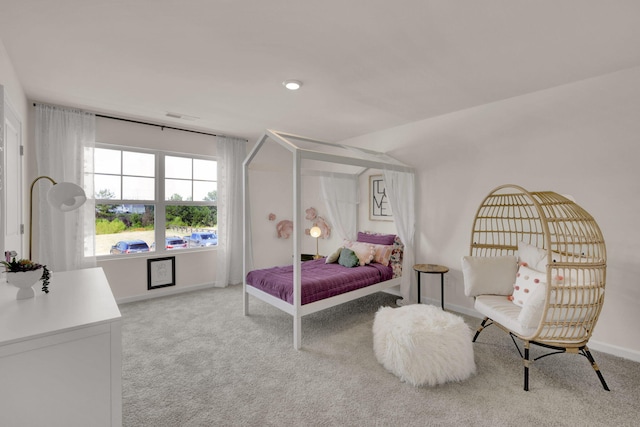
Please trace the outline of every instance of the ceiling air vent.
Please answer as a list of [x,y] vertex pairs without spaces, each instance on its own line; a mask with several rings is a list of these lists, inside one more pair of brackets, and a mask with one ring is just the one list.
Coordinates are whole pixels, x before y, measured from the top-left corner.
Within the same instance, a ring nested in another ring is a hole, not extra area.
[[199,119],[199,118],[195,116],[191,116],[183,114],[171,112],[167,112],[165,116],[172,118],[185,120],[192,121]]

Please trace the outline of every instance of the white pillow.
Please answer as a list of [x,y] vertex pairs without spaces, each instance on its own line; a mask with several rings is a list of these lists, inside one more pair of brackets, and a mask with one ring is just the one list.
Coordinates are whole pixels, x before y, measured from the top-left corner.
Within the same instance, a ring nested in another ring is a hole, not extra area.
[[602,280],[598,270],[583,268],[554,268],[552,271],[552,280],[554,284],[570,286],[572,284],[582,286],[597,283]]
[[537,327],[541,320],[545,302],[546,294],[546,286],[537,286],[530,295],[519,314],[518,320],[524,328],[533,328]]
[[[549,297],[549,305],[560,304],[564,306],[553,309],[550,306],[546,321],[576,322],[580,322],[593,315],[593,311],[585,308],[582,304],[595,304],[602,294],[602,290],[595,292],[580,292],[576,289],[572,289],[564,293],[552,290]],[[539,286],[531,294],[519,314],[518,319],[522,326],[528,328],[532,328],[537,327],[542,317],[546,295],[546,286]]]
[[547,251],[519,240],[518,245],[518,254],[520,262],[535,270],[542,271],[546,271],[547,257]]
[[373,244],[366,243],[360,242],[350,242],[350,245],[345,244],[345,246],[353,251],[356,255],[358,257],[360,266],[368,265],[374,258],[375,254],[375,248]]
[[343,248],[342,246],[328,256],[327,257],[325,261],[326,264],[334,263],[338,262],[341,252]]
[[509,298],[513,303],[523,308],[532,294],[538,287],[545,287],[546,277],[546,273],[542,273],[534,270],[524,265],[521,265],[518,270],[516,277],[515,283],[513,286],[513,293]]
[[518,268],[517,257],[512,256],[479,257],[469,256],[462,257],[462,268],[464,280],[465,296],[474,296],[486,294],[501,295],[511,295],[513,291],[513,286],[516,274]]
[[[547,263],[547,251],[527,243],[520,241],[518,243],[518,253],[520,262],[525,262],[528,267],[541,272],[546,271]],[[552,263],[561,262],[580,263],[593,262],[590,258],[582,257],[563,256],[559,253],[553,252],[551,253]]]

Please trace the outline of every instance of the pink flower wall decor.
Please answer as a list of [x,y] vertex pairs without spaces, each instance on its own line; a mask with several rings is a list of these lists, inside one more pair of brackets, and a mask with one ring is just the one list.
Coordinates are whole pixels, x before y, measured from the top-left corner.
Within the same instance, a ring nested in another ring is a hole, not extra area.
[[315,208],[311,207],[307,209],[306,208],[305,214],[306,212],[306,217],[304,217],[308,220],[312,220],[316,219],[317,215],[317,212]]
[[276,215],[274,213],[270,213],[268,216],[268,220],[270,221],[274,221],[276,219]]
[[283,220],[279,222],[278,222],[276,226],[276,230],[277,232],[278,238],[281,238],[288,239],[291,235],[293,231],[293,222],[290,220]]

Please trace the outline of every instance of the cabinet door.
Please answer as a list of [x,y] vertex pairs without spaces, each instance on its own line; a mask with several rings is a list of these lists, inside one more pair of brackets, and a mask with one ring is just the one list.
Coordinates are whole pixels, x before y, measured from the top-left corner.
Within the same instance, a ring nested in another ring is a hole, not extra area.
[[112,343],[108,325],[101,325],[26,341],[0,347],[0,422],[2,426],[99,427],[109,427],[113,425],[120,425],[121,420],[114,417],[113,406],[120,402],[113,402],[112,385],[113,376],[121,374],[112,370]]

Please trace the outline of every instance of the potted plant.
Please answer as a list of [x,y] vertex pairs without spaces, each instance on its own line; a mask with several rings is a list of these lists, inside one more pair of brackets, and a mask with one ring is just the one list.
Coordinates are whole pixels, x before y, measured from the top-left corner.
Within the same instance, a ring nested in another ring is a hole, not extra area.
[[7,275],[7,282],[19,288],[17,299],[32,298],[35,294],[32,287],[39,279],[43,281],[42,292],[49,293],[48,287],[50,278],[50,272],[46,266],[26,259],[17,260],[14,256],[11,261],[0,261],[5,268]]

